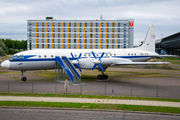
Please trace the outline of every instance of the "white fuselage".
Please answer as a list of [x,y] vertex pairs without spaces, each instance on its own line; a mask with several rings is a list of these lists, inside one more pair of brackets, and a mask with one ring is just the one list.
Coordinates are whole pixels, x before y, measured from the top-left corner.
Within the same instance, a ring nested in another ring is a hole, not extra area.
[[[103,52],[106,52],[101,60],[101,63],[104,68],[115,65],[118,62],[124,62],[128,61],[137,62],[145,62],[152,58],[152,56],[158,55],[154,52],[151,52],[147,51],[139,50],[135,48],[131,49],[46,49],[34,50],[26,51],[18,53],[13,56],[12,60],[9,60],[10,64],[9,69],[14,70],[35,70],[54,69],[55,67],[55,56],[61,56],[59,57],[65,56],[71,60],[71,61],[76,60],[80,53],[82,53],[81,57],[78,62],[79,62],[81,68],[84,69],[92,69],[92,68],[94,64],[93,62],[95,59],[92,54],[91,52],[93,51],[98,59]],[[72,58],[71,53],[74,55],[75,59]],[[98,69],[99,67],[97,66],[96,68]]]

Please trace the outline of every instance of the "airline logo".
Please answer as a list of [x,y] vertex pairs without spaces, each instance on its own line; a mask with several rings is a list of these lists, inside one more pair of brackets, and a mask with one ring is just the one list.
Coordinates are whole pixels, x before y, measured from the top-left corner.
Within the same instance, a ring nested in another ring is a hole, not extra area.
[[129,26],[132,27],[133,27],[134,23],[133,21],[129,21]]

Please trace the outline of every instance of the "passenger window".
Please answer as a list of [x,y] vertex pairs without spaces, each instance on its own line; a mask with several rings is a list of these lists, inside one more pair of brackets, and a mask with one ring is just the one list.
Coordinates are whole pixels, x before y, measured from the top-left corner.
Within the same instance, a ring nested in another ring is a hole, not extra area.
[[40,54],[39,57],[40,58],[41,58]]
[[50,56],[53,58],[53,55]]
[[128,55],[130,55],[129,52]]
[[43,56],[46,58],[46,55]]
[[133,53],[130,54],[133,56]]
[[136,53],[133,54],[136,55]]
[[116,56],[116,54],[113,55]]

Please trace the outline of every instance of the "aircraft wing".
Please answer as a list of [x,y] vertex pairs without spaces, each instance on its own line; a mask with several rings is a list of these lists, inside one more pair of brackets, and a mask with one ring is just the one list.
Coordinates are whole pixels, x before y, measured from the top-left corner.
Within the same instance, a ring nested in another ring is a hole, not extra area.
[[159,65],[172,64],[169,62],[119,62],[115,64],[119,65]]

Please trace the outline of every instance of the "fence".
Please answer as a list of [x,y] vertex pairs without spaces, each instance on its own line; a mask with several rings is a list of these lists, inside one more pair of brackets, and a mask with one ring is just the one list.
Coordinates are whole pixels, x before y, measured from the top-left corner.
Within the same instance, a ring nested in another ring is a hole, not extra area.
[[[74,94],[93,95],[102,95],[121,96],[128,96],[147,97],[168,98],[175,98],[180,99],[180,87],[178,86],[171,86],[151,85],[141,85],[137,84],[119,83],[118,83],[98,82],[89,82],[85,84],[69,84],[69,89],[67,90],[68,94]],[[46,93],[59,94],[63,94],[67,92],[64,88],[64,83],[57,82],[53,82],[39,81],[40,82],[35,81],[23,82],[7,81],[4,81],[0,82],[0,92],[3,93]]]

